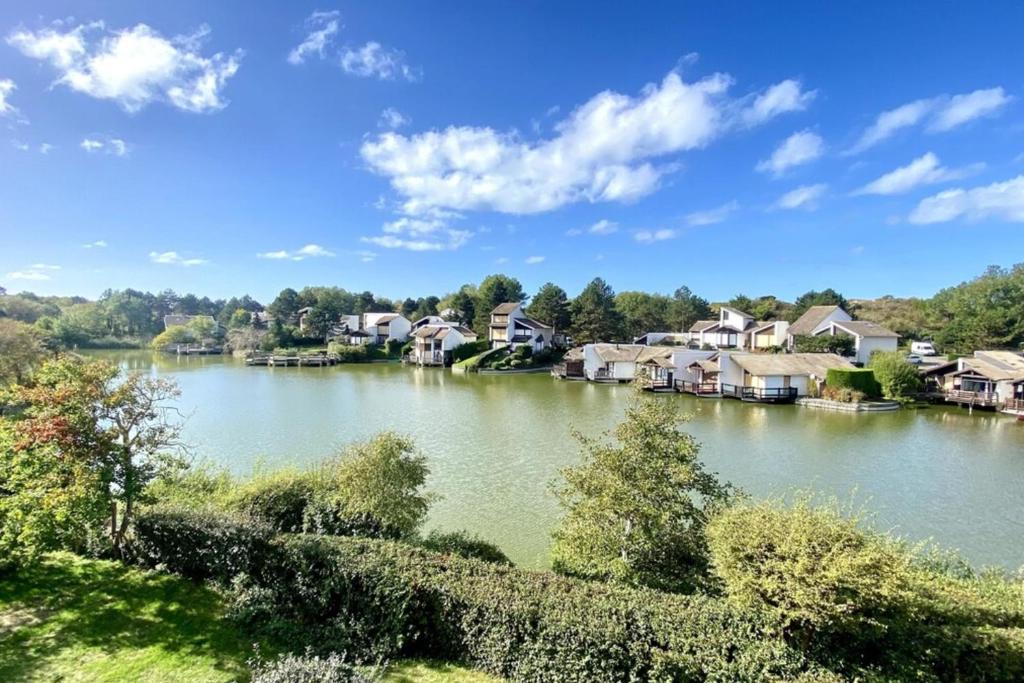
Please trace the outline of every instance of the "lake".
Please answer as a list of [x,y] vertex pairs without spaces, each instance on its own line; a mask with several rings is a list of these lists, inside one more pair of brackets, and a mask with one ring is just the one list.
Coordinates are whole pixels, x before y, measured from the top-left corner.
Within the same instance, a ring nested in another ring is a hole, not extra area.
[[[178,357],[144,351],[101,351],[88,354],[176,380],[182,391],[179,407],[188,415],[183,433],[197,456],[225,466],[238,475],[251,474],[255,467],[306,466],[380,430],[395,430],[411,436],[430,460],[430,489],[442,497],[432,506],[428,528],[466,529],[494,542],[521,565],[541,567],[548,563],[549,533],[560,513],[549,488],[560,468],[578,462],[579,454],[571,429],[594,435],[611,427],[621,418],[630,387],[554,380],[545,374],[498,376],[461,374],[433,368],[416,369],[394,364],[343,365],[331,368],[254,368],[228,356]],[[1024,425],[1007,416],[942,407],[877,414],[830,413],[794,406],[761,405],[660,393],[656,400],[679,402],[693,417],[686,427],[703,444],[702,457],[709,469],[758,497],[808,487],[865,505],[875,513],[875,524],[914,540],[929,538],[960,550],[976,564],[1000,564],[1012,569],[1024,564]]]

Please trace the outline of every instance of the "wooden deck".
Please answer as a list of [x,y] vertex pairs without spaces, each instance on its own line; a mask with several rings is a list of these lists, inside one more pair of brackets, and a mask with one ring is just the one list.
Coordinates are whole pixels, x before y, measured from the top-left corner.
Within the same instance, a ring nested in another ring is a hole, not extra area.
[[988,392],[979,392],[959,390],[948,390],[943,397],[946,402],[953,403],[971,408],[976,407],[990,409],[995,409],[999,403],[999,399],[997,394]]
[[728,384],[721,384],[722,397],[733,398],[749,402],[772,403],[793,403],[798,396],[798,390],[794,387],[766,388],[743,386]]
[[676,392],[687,393],[700,397],[717,398],[722,396],[718,386],[717,382],[694,382],[683,380],[676,380],[675,385]]
[[254,354],[246,357],[245,362],[247,366],[285,367],[326,367],[336,365],[339,360],[336,354],[299,354],[295,355],[275,354]]

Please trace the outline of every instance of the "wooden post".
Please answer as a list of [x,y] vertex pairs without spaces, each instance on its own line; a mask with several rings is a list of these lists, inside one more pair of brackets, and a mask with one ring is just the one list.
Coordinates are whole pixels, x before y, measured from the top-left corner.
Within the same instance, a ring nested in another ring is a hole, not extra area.
[[111,503],[111,528],[110,530],[112,538],[115,538],[117,533],[117,505],[116,501]]

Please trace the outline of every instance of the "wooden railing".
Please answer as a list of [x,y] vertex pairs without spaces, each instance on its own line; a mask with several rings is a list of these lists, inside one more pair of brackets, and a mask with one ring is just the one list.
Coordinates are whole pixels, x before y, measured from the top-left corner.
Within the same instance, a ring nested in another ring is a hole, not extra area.
[[594,380],[607,379],[611,379],[612,375],[608,369],[604,368],[600,368],[594,371]]
[[646,381],[647,388],[654,390],[659,389],[669,389],[673,388],[673,381],[667,378],[647,378],[647,383]]
[[704,395],[719,394],[719,389],[717,382],[693,382],[685,380],[678,380],[675,382],[677,391],[699,395]]
[[751,401],[762,401],[769,402],[794,400],[798,395],[797,389],[792,387],[764,388],[725,384],[721,384],[721,395]]
[[1015,411],[1024,412],[1024,399],[1008,399],[1004,405],[1004,409],[1009,410]]
[[946,392],[945,397],[947,401],[962,403],[967,403],[972,405],[995,406],[998,402],[998,394],[991,392],[978,392],[953,389]]

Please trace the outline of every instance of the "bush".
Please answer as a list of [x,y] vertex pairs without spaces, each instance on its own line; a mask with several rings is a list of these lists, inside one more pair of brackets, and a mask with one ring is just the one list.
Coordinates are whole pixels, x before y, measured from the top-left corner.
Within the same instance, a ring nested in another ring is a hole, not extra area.
[[878,381],[882,394],[887,398],[897,400],[909,399],[915,396],[920,390],[922,382],[917,368],[906,360],[905,356],[900,352],[890,352],[876,351],[871,356],[868,364]]
[[368,345],[347,345],[331,342],[328,346],[328,352],[337,356],[340,363],[350,363],[367,362],[372,359],[372,351]]
[[880,396],[881,390],[872,370],[857,368],[832,368],[827,371],[826,386],[835,389],[847,389],[862,392],[866,397],[875,398]]
[[864,392],[851,389],[844,387],[839,388],[826,386],[821,392],[821,398],[838,402],[847,403],[859,403],[866,400],[867,396]]
[[489,349],[489,342],[485,339],[474,342],[464,343],[454,348],[452,352],[453,362],[459,362],[473,357]]
[[707,529],[715,574],[723,581],[729,600],[742,608],[764,611],[780,624],[786,640],[819,662],[859,676],[870,670],[886,672],[886,680],[1020,680],[1024,673],[1024,594],[1020,588],[1002,580],[981,581],[958,567],[955,575],[938,572],[936,563],[918,563],[911,552],[892,538],[863,529],[858,518],[845,515],[836,504],[815,507],[804,497],[788,508],[776,502],[746,503],[726,509],[713,518]]
[[211,579],[226,585],[238,574],[251,572],[258,566],[266,562],[274,532],[269,526],[253,520],[211,509],[172,507],[157,507],[140,512],[136,518],[132,535],[125,550],[125,556],[138,564],[151,568],[162,568],[195,580]]
[[464,531],[448,532],[441,532],[433,529],[418,545],[430,551],[447,555],[454,555],[465,558],[471,558],[498,564],[512,565],[512,562],[499,547],[476,536],[471,535]]
[[400,355],[403,347],[404,342],[398,339],[388,339],[383,346],[387,356],[392,357],[396,357]]
[[285,654],[269,662],[256,659],[248,661],[251,672],[250,683],[370,683],[371,679],[358,672],[346,659],[344,655],[332,653],[322,658],[308,651],[303,655]]
[[285,471],[270,475],[260,476],[242,485],[234,495],[230,506],[238,512],[265,524],[279,532],[298,532],[304,529],[304,514],[308,503],[314,494],[317,482],[310,473],[290,471]]
[[831,336],[827,335],[796,335],[793,344],[795,352],[825,353],[833,353],[847,357],[855,355],[855,341],[852,336],[844,335]]
[[313,497],[307,504],[303,513],[302,530],[307,533],[340,536],[358,536],[374,538],[400,538],[404,533],[399,529],[387,526],[379,520],[366,513],[351,513],[345,500],[322,494]]

